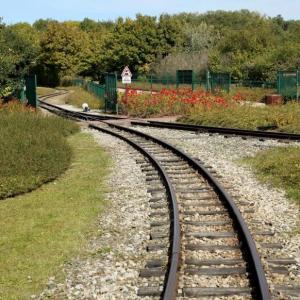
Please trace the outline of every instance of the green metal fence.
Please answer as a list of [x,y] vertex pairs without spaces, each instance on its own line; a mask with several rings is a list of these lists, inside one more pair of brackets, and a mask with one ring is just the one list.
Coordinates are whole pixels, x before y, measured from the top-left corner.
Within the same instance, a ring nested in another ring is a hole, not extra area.
[[231,81],[231,77],[230,73],[220,72],[211,72],[207,71],[207,90],[213,92],[213,93],[221,91],[225,91],[228,92],[230,91]]
[[[140,75],[142,76],[135,75],[132,79],[132,83],[130,84],[130,88],[138,89],[142,90],[159,91],[164,88],[170,89],[174,89],[184,87],[188,87],[194,89],[200,88],[205,89],[208,91],[215,92],[220,90],[224,91],[229,92],[231,83],[231,78],[230,73],[211,73],[207,72],[208,76],[202,75],[196,75],[193,70],[176,70],[176,76],[170,74],[160,75],[160,76],[152,74],[148,75]],[[119,76],[118,85],[119,88],[125,88],[125,85],[121,84],[121,79]]]
[[117,75],[114,73],[106,73],[105,76],[105,112],[111,111],[112,112],[118,112],[117,93]]
[[29,105],[30,105],[35,108],[36,108],[38,104],[36,88],[37,86],[37,79],[36,75],[29,75],[25,77],[26,91],[26,97]]
[[192,89],[194,90],[195,79],[194,72],[193,70],[177,70],[176,73],[176,86],[178,89],[179,85],[191,85]]
[[72,81],[72,85],[75,86],[84,86],[85,82],[85,80],[81,79],[73,79]]
[[78,86],[83,86],[89,92],[93,94],[97,97],[101,99],[104,99],[105,97],[105,86],[91,81],[87,81],[89,82],[82,82],[81,85],[78,81]]
[[282,95],[285,99],[294,99],[299,100],[300,77],[300,70],[293,70],[289,71],[279,71],[278,73],[277,80],[277,84],[278,94]]

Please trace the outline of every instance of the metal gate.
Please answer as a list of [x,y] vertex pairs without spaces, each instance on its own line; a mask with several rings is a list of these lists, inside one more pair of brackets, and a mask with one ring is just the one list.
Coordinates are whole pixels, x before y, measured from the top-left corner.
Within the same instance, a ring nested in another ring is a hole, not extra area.
[[194,74],[193,70],[177,70],[176,73],[176,83],[177,89],[180,84],[188,84],[192,86],[192,89],[194,89]]
[[285,99],[294,99],[299,100],[299,96],[300,78],[300,72],[299,70],[296,70],[292,71],[279,71],[278,73],[277,80],[277,84],[278,94],[282,95]]
[[105,76],[105,112],[109,112],[107,111],[113,112],[117,112],[117,77],[115,73],[106,73]]
[[230,73],[220,72],[211,72],[207,71],[207,90],[212,92],[215,93],[219,91],[224,91],[229,92],[230,90],[231,81],[231,77]]
[[37,80],[36,75],[29,75],[25,77],[26,93],[26,97],[29,105],[35,108],[37,108],[37,92],[36,94]]

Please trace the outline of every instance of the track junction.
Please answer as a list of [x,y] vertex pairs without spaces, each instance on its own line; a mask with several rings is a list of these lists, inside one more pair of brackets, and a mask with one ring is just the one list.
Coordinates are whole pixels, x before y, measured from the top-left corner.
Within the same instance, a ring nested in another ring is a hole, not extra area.
[[[266,231],[250,231],[240,211],[241,206],[244,214],[255,214],[252,204],[241,200],[238,207],[230,194],[230,186],[222,186],[217,178],[204,163],[190,156],[178,148],[162,140],[128,127],[119,125],[115,121],[123,118],[70,111],[44,102],[50,96],[44,97],[41,103],[41,107],[61,116],[77,120],[90,121],[89,127],[96,130],[112,135],[126,142],[142,154],[144,158],[138,161],[142,170],[146,174],[147,182],[149,186],[148,191],[151,195],[150,203],[151,211],[151,234],[148,246],[148,261],[144,269],[140,270],[140,276],[144,285],[139,286],[138,295],[142,297],[169,299],[180,299],[214,297],[222,299],[275,299],[279,295],[286,297],[296,297],[299,292],[299,287],[290,285],[277,287],[270,289],[267,279],[271,277],[269,273],[275,272],[284,273],[287,265],[295,264],[294,260],[288,257],[279,258],[267,257],[276,267],[264,268],[252,234],[261,236],[263,247],[270,249],[270,254],[274,250],[282,248],[280,243],[270,243],[267,238],[274,233]],[[220,284],[217,288],[209,286],[210,278],[221,275],[224,279],[224,285]],[[206,276],[206,282],[196,282],[194,276]],[[150,126],[166,125],[151,121]],[[133,125],[145,126],[140,122],[132,122]],[[300,138],[284,136],[288,140]],[[254,136],[248,132],[242,136]],[[227,282],[226,277],[236,280]],[[279,138],[268,136],[263,138]]]

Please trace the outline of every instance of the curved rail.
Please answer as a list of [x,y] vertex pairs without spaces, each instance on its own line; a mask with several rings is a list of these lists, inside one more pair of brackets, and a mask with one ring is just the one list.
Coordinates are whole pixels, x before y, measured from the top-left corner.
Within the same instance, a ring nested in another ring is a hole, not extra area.
[[172,231],[171,241],[172,239],[171,253],[169,257],[169,264],[168,273],[165,286],[164,285],[163,298],[161,299],[168,300],[175,300],[177,295],[178,275],[177,271],[179,266],[180,255],[181,241],[181,234],[179,218],[179,213],[175,190],[174,189],[169,178],[169,177],[160,164],[148,151],[144,149],[134,142],[127,138],[113,131],[90,124],[89,127],[99,131],[113,135],[125,141],[140,152],[149,159],[159,172],[166,188],[169,200],[171,213],[172,227],[171,233]]
[[[123,131],[128,132],[152,141],[172,151],[189,163],[193,168],[203,175],[204,178],[212,185],[216,192],[225,203],[239,231],[239,235],[243,242],[243,247],[248,258],[248,261],[251,267],[251,270],[257,291],[257,299],[266,300],[270,300],[271,298],[269,288],[261,262],[261,261],[254,242],[250,232],[239,210],[234,201],[221,185],[210,173],[206,168],[201,165],[194,159],[181,150],[164,141],[139,131],[126,127],[102,121],[109,126]],[[172,300],[176,298],[177,288],[177,272],[179,264],[180,248],[180,226],[179,222],[177,202],[172,201],[173,208],[172,212],[173,222],[177,224],[173,231],[173,237],[175,233],[178,237],[172,240],[172,262],[170,261],[168,273],[168,277],[163,294],[163,300]],[[136,144],[123,136],[104,128],[101,128],[91,124],[90,123],[89,127],[114,135],[126,141],[134,147],[140,147]],[[78,115],[79,120],[81,118],[80,113],[72,112],[64,109],[67,115],[71,113],[74,116]],[[176,200],[176,196],[174,190],[171,188],[167,190],[170,197],[174,196]],[[170,183],[170,181],[167,174],[163,172],[165,180]],[[148,153],[147,157],[153,162],[156,160]],[[144,148],[142,152],[146,153],[147,152]],[[160,165],[157,161],[155,165]]]
[[114,124],[108,124],[109,126],[114,127],[120,130],[126,131],[142,137],[146,139],[151,140],[172,151],[185,160],[195,169],[203,175],[207,180],[214,188],[216,192],[225,203],[232,217],[235,222],[240,234],[241,239],[244,243],[243,246],[248,257],[248,260],[252,267],[252,273],[254,276],[254,280],[256,284],[258,296],[260,300],[270,300],[271,298],[269,288],[257,249],[255,243],[249,230],[239,210],[234,201],[231,197],[225,190],[219,182],[214,178],[206,168],[201,165],[194,159],[185,153],[181,150],[166,142],[154,137],[139,131],[126,127]]
[[152,121],[144,122],[136,121],[132,121],[131,124],[133,125],[153,127],[164,128],[175,129],[179,130],[192,131],[205,132],[225,134],[231,135],[244,136],[262,138],[276,139],[285,140],[296,140],[300,141],[300,134],[293,134],[277,132],[270,132],[254,130],[248,130],[232,128],[214,127],[188,124],[180,123],[168,122]]

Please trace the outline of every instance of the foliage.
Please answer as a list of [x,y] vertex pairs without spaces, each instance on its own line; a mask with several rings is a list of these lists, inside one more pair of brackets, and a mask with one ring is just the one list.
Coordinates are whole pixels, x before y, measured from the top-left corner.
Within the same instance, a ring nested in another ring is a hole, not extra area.
[[77,126],[69,121],[54,117],[44,117],[30,109],[16,102],[10,102],[0,107],[0,199],[29,191],[37,187],[46,182],[55,178],[59,175],[69,166],[71,154],[70,149],[63,138],[77,131]]
[[22,87],[21,79],[28,73],[30,65],[33,63],[37,54],[37,45],[34,41],[35,39],[29,24],[21,24],[8,27],[2,24],[0,19],[0,98],[8,96],[14,92],[18,88]]
[[200,52],[204,50],[212,49],[220,38],[218,31],[215,30],[214,27],[203,22],[198,25],[195,26],[191,25],[185,25],[183,32],[185,39],[184,46],[184,50],[188,52]]
[[155,17],[152,17],[137,15],[136,20],[134,21],[130,19],[123,20],[122,18],[119,18],[116,23],[114,30],[109,39],[107,39],[104,45],[106,50],[105,61],[108,69],[120,71],[127,65],[134,71],[137,71],[139,67],[143,69],[147,70],[147,65],[154,61],[157,53],[157,49],[159,45],[159,41],[157,35],[157,26]]
[[[45,32],[42,33],[41,40],[41,54],[39,58],[39,65],[41,69],[39,69],[40,79],[40,83],[46,83],[51,86],[55,86],[59,84],[59,79],[65,76],[74,76],[83,72],[88,68],[90,56],[89,42],[87,34],[79,29],[79,27],[73,24],[63,23],[49,23]],[[45,77],[42,76],[44,73]]]
[[138,14],[135,19],[128,18],[124,19],[120,18],[115,21],[96,21],[86,18],[82,22],[74,21],[60,22],[49,19],[39,19],[32,25],[24,23],[20,23],[9,26],[0,23],[0,79],[2,94],[9,94],[16,83],[20,81],[26,72],[30,71],[38,74],[39,85],[58,85],[62,78],[66,76],[85,76],[97,81],[103,82],[105,72],[119,72],[128,64],[134,74],[148,74],[154,72],[158,75],[164,74],[174,74],[174,69],[192,68],[198,73],[202,73],[207,67],[214,71],[227,71],[231,73],[233,79],[239,80],[272,81],[276,80],[276,74],[279,69],[288,69],[300,67],[299,55],[300,49],[300,20],[285,21],[280,15],[274,18],[268,17],[246,10],[228,12],[222,11],[207,12],[202,14],[186,13],[175,15],[163,14],[157,18]]
[[288,147],[283,147],[271,149],[259,153],[254,157],[248,158],[244,161],[251,166],[256,172],[263,181],[271,184],[277,187],[285,189],[287,196],[295,201],[300,205],[300,148],[295,146]]
[[53,276],[59,281],[64,279],[63,265],[71,260],[74,256],[86,254],[84,246],[89,238],[99,232],[99,226],[96,226],[96,217],[104,210],[104,195],[105,191],[104,178],[108,172],[109,156],[89,135],[80,133],[68,137],[68,145],[71,149],[73,154],[71,167],[58,179],[31,193],[12,199],[0,201],[0,298],[8,300],[17,299],[30,299],[31,295],[38,294],[44,290],[49,277]]
[[[186,115],[181,118],[182,122],[200,125],[227,127],[246,129],[257,129],[257,127],[274,126],[278,128],[277,130],[284,132],[296,133],[300,133],[300,121],[299,117],[300,113],[300,105],[297,103],[291,103],[281,106],[254,107],[250,105],[242,105],[228,106],[225,110],[224,108],[214,107],[209,110],[205,110],[200,106],[193,107]],[[239,95],[235,96],[236,101],[240,101]]]

